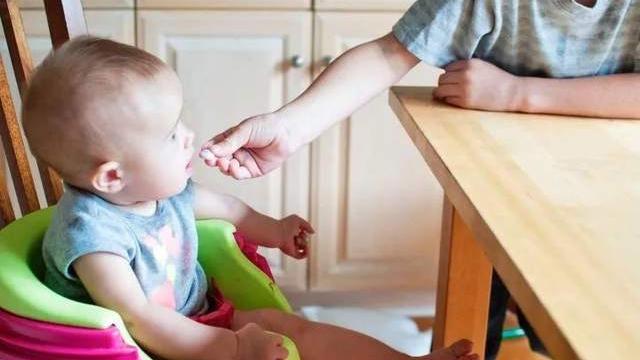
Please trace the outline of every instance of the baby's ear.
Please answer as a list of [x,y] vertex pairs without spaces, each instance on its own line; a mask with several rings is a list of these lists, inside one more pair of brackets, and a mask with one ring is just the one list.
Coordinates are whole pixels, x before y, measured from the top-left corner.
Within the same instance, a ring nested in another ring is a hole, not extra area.
[[91,183],[94,189],[103,193],[114,194],[120,191],[124,188],[124,183],[122,177],[122,169],[120,164],[114,161],[110,161],[102,164],[96,169],[91,179]]

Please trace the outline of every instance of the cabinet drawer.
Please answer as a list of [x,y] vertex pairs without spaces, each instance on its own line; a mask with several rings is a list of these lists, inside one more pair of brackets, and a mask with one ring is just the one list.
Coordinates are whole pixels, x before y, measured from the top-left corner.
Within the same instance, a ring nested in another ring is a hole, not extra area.
[[139,8],[164,8],[187,9],[199,8],[218,9],[222,8],[233,9],[311,9],[311,0],[225,0],[138,0],[137,3]]
[[406,11],[416,0],[340,0],[315,0],[315,8],[321,10],[387,10]]

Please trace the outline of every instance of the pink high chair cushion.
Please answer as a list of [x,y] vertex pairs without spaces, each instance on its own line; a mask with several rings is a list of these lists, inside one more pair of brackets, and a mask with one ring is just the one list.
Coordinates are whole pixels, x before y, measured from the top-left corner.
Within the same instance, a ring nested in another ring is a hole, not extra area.
[[114,325],[104,329],[94,329],[49,323],[20,317],[0,309],[0,358],[4,360],[22,360],[26,358],[33,360],[47,360],[64,358],[66,360],[138,360],[138,348],[124,343],[120,332]]

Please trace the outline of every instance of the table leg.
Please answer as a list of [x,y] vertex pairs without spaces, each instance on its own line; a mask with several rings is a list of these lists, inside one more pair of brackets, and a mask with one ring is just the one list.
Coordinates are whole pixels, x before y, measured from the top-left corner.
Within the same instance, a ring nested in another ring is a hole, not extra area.
[[438,285],[436,307],[436,316],[434,328],[433,348],[437,349],[449,345],[459,339],[466,338],[474,342],[474,350],[483,360],[485,346],[491,282],[492,267],[481,248],[474,238],[471,232],[449,200],[445,197],[441,246],[440,253]]

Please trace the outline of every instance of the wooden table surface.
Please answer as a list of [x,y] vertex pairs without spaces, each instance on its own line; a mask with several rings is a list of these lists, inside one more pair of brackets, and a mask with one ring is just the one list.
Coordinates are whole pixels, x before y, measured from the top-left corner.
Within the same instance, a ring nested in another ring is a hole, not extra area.
[[447,197],[458,212],[553,356],[558,359],[635,359],[640,348],[640,121],[596,119],[542,115],[484,112],[454,108],[432,99],[432,88],[395,87],[390,94],[391,106],[444,189]]

